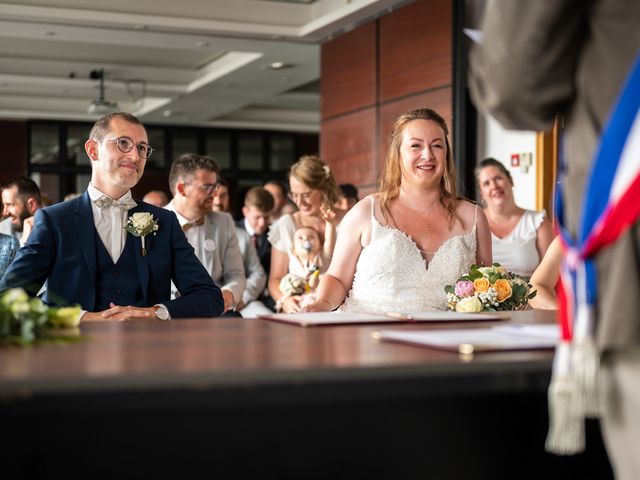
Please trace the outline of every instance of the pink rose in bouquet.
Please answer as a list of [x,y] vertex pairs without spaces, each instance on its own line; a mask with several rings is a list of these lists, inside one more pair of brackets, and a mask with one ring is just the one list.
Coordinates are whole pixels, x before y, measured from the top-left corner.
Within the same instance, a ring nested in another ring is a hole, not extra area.
[[467,297],[473,295],[475,291],[473,282],[465,280],[461,281],[458,281],[455,286],[455,294],[459,297]]

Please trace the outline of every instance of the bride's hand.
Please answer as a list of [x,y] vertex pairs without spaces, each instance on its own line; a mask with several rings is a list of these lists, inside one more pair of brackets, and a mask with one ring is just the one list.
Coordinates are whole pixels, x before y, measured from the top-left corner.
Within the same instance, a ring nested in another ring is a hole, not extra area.
[[286,297],[282,303],[282,311],[285,313],[295,313],[301,310],[299,304],[302,298],[301,296],[297,295]]
[[306,306],[301,309],[300,312],[326,312],[331,310],[329,302],[323,299],[319,299],[313,303]]

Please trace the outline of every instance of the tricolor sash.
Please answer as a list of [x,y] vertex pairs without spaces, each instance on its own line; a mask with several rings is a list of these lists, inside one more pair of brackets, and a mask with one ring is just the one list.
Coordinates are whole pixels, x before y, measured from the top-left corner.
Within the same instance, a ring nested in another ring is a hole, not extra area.
[[599,250],[616,241],[640,218],[640,59],[639,55],[617,101],[601,138],[587,184],[577,238],[572,237],[565,227],[561,185],[556,191],[555,216],[564,254],[558,290],[561,337],[554,360],[552,380],[549,391],[550,428],[546,446],[547,450],[559,454],[573,454],[584,450],[584,417],[598,416],[597,385],[598,356],[593,338],[595,326],[594,308],[597,300],[597,287],[594,257]]

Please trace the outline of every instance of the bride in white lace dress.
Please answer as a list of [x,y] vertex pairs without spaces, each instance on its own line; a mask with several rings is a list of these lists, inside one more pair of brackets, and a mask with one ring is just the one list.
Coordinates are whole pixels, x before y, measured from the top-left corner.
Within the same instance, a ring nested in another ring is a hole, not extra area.
[[445,285],[454,283],[473,263],[490,265],[492,261],[490,229],[483,211],[473,203],[457,197],[455,183],[456,173],[449,145],[447,125],[442,117],[431,109],[416,109],[396,119],[381,181],[381,193],[366,197],[348,212],[342,222],[331,264],[318,289],[317,301],[303,310],[308,311],[327,311],[341,306],[341,310],[382,312],[395,311],[417,311],[446,309]]

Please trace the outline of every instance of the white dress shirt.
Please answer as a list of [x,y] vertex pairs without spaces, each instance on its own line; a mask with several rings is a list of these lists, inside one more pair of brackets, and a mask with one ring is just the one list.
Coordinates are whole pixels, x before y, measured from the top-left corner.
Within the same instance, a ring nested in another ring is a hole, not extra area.
[[[95,226],[99,236],[102,241],[104,246],[115,264],[118,260],[124,249],[127,233],[124,228],[128,214],[126,210],[117,207],[101,208],[95,204],[95,200],[107,195],[99,190],[90,183],[87,189],[90,198]],[[119,200],[132,199],[130,190],[126,192]]]
[[251,226],[246,218],[243,219],[244,228],[251,238],[255,233],[255,231]]

